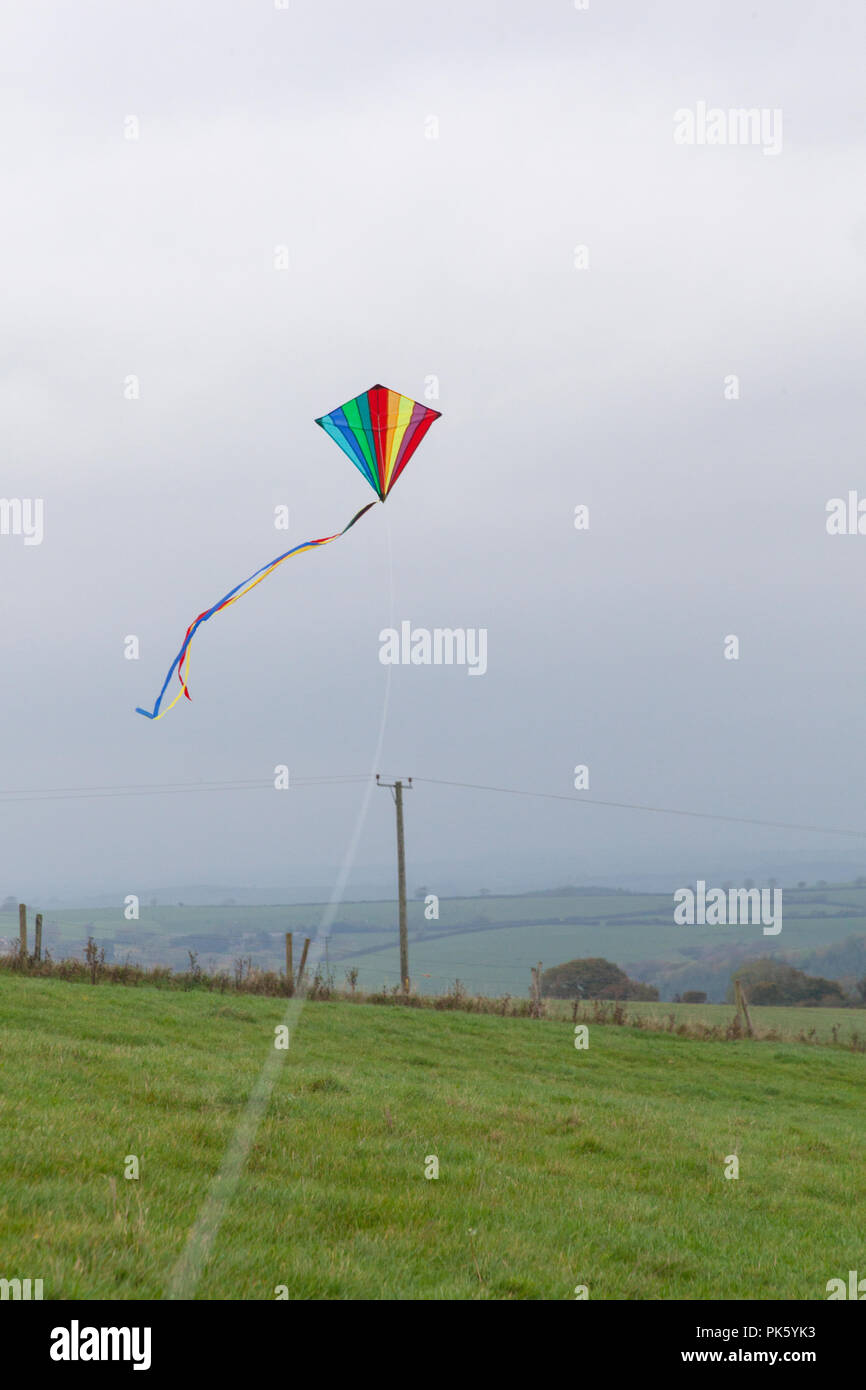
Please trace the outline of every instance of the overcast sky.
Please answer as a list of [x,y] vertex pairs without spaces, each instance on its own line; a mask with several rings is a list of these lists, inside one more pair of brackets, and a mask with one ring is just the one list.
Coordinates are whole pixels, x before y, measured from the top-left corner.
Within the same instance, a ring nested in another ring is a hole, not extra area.
[[[16,790],[269,780],[277,763],[299,778],[376,772],[571,794],[576,763],[590,766],[590,798],[863,830],[866,536],[828,536],[826,501],[866,487],[863,416],[866,207],[863,65],[866,11],[854,3],[680,3],[483,0],[304,3],[176,0],[138,5],[7,2],[0,17],[0,152],[3,166],[0,497],[44,500],[43,543],[2,534],[2,788]],[[393,811],[387,794],[352,785],[3,803],[0,890],[33,900],[62,893],[142,892],[173,884],[331,886],[361,824],[347,891],[387,881],[393,866]],[[672,818],[419,784],[406,803],[410,882],[495,888],[643,873],[756,872],[768,863],[866,859],[858,840]],[[441,414],[390,497],[337,544],[293,559],[196,636],[186,700],[158,723],[143,719],[193,617],[289,545],[338,531],[373,494],[314,419],[378,381],[420,400],[434,376]],[[488,669],[381,665],[379,631],[407,619],[415,626],[487,629]],[[782,111],[781,146],[676,144],[675,112],[702,104]],[[290,507],[290,532],[274,530],[275,505]],[[589,531],[574,530],[576,505],[590,507]],[[727,635],[739,637],[739,661],[724,659]],[[140,659],[124,659],[126,636],[139,637]]]

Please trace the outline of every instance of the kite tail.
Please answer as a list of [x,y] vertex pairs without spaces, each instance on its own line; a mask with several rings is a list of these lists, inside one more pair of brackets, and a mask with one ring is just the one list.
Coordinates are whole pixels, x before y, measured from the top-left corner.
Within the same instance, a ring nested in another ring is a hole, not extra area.
[[[158,719],[174,707],[183,695],[190,699],[187,683],[189,667],[191,641],[199,626],[224,608],[235,602],[273,572],[280,564],[291,556],[329,543],[345,534],[377,502],[371,502],[358,511],[342,531],[330,536],[305,542],[291,549],[270,562],[234,588],[210,608],[199,615],[187,630],[180,650],[169,669],[152,711],[137,706],[136,712],[152,720]],[[182,688],[165,710],[160,708],[175,670]]]

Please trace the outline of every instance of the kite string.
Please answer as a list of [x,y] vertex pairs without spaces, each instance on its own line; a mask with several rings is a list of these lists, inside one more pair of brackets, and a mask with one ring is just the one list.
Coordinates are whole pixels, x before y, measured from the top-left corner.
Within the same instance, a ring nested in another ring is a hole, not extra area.
[[[275,1084],[285,1051],[270,1047],[257,1081],[251,1091],[244,1111],[172,1275],[165,1298],[188,1300],[193,1299],[217,1237],[235,1194]],[[390,698],[392,668],[388,664],[378,739],[371,770],[349,843],[329,902],[325,908],[310,954],[310,970],[316,969],[321,956],[320,939],[326,940],[343,897],[348,876],[353,866],[374,787],[373,773],[380,763]],[[305,1001],[304,993],[289,999],[283,1023],[293,1032]],[[390,522],[387,518],[390,603],[390,623],[394,624],[394,592],[393,559]]]
[[[371,502],[361,509],[340,532],[330,536],[304,542],[271,561],[232,589],[220,600],[210,608],[199,614],[187,630],[180,650],[171,665],[152,711],[137,707],[137,712],[151,719],[158,719],[174,707],[184,694],[189,700],[188,681],[191,642],[199,626],[224,608],[237,601],[264,579],[285,560],[291,556],[331,542],[345,534],[376,502]],[[165,710],[161,709],[162,701],[175,670],[182,688]]]

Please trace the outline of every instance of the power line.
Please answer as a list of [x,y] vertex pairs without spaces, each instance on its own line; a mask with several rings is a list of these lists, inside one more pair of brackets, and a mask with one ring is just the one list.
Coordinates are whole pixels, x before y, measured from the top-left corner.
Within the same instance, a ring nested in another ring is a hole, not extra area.
[[481,784],[475,784],[420,777],[415,777],[414,781],[445,786],[479,790],[567,802],[576,805],[600,806],[659,814],[722,821],[731,823],[835,835],[851,836],[866,839],[866,831],[773,821],[697,811],[572,796]]
[[[181,794],[190,792],[213,791],[272,790],[274,786],[273,780],[269,778],[228,781],[177,783],[132,784],[125,786],[101,786],[78,788],[8,789],[0,791],[0,800],[16,803],[47,800],[110,799],[116,797]],[[363,783],[370,780],[368,775],[348,776],[290,777],[288,789]]]
[[[866,839],[866,830],[777,821],[637,803],[631,803],[494,785],[469,783],[438,778],[415,777],[414,781],[434,785],[563,802],[582,807],[602,807],[760,827],[835,835]],[[60,788],[0,789],[0,802],[21,803],[31,801],[77,799],[107,799],[119,797],[184,794],[190,792],[260,790],[273,789],[273,780],[266,778],[203,782],[184,782]],[[370,774],[333,774],[291,778],[289,789],[333,786],[366,783],[371,780]]]

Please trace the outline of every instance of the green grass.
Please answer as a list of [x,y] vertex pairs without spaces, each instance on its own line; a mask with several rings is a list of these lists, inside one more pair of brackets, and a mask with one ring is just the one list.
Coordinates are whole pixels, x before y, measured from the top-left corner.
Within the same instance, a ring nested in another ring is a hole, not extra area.
[[[866,1170],[862,1162],[863,1055],[793,1044],[699,1042],[670,1035],[591,1025],[589,1050],[574,1050],[571,1024],[338,1003],[309,1003],[293,1033],[245,1171],[203,1273],[198,1298],[267,1300],[284,1283],[291,1298],[569,1299],[579,1283],[596,1299],[824,1299],[827,1279],[866,1267],[864,1241],[850,1217],[866,1199]],[[0,1114],[0,1275],[44,1279],[46,1298],[160,1299],[272,1043],[285,1001],[78,984],[0,976],[2,1107]],[[725,1155],[740,1156],[740,1180],[723,1179]],[[128,1153],[142,1161],[138,1183],[122,1178]],[[426,1182],[423,1164],[437,1154],[441,1177]]]

